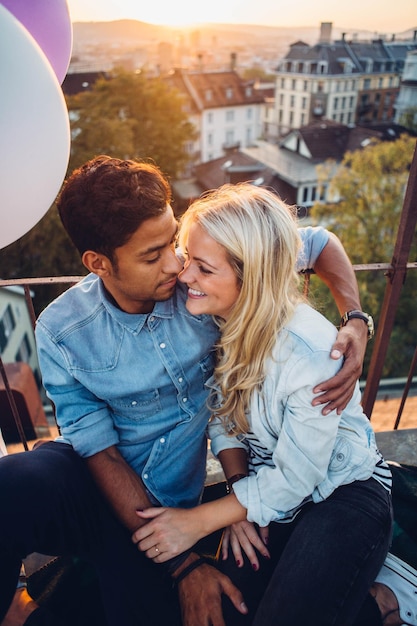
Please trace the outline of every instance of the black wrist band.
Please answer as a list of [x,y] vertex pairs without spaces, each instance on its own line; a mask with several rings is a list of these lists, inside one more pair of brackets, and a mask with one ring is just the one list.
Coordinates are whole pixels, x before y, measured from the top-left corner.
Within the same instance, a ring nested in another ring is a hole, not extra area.
[[195,560],[187,566],[175,577],[173,577],[173,587],[178,586],[179,583],[188,575],[195,569],[199,567],[204,564],[210,563],[209,559],[200,556],[199,558]]
[[159,566],[166,570],[166,572],[170,577],[188,557],[192,551],[187,549],[186,551],[171,559],[163,563],[160,563]]

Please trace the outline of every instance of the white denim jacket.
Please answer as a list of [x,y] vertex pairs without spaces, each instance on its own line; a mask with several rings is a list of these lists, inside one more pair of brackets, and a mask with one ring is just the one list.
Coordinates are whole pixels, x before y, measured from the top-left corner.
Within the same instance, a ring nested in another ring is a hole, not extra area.
[[314,309],[305,304],[299,304],[291,320],[279,334],[273,353],[267,364],[267,373],[262,391],[254,394],[249,416],[252,437],[258,445],[251,444],[251,437],[230,437],[217,419],[210,422],[208,431],[214,455],[227,448],[246,448],[252,456],[250,475],[234,484],[234,491],[239,501],[248,510],[247,519],[265,527],[270,521],[289,521],[306,501],[318,502],[327,498],[338,486],[371,477],[377,463],[381,458],[376,446],[374,433],[360,405],[360,393],[358,383],[353,398],[339,417],[334,410],[327,416],[322,415],[322,406],[312,407],[313,387],[336,374],[343,362],[330,359],[330,351],[337,333],[336,328]]

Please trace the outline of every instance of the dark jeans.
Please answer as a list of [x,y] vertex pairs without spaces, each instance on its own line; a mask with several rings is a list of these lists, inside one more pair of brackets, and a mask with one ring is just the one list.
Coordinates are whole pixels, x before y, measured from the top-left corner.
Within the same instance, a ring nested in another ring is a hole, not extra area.
[[254,626],[342,626],[353,625],[370,626],[382,624],[380,613],[375,602],[368,591],[384,561],[390,544],[392,528],[392,516],[391,497],[374,479],[358,482],[338,488],[325,502],[307,505],[291,524],[271,523],[270,528],[269,550],[272,556],[271,561],[261,558],[261,569],[253,573],[249,563],[239,570],[231,557],[220,566],[240,587],[249,606],[251,617],[247,619],[239,617],[236,611],[225,602],[225,610],[228,624],[235,626],[250,624]]
[[[161,568],[143,556],[131,542],[129,533],[116,519],[102,498],[91,478],[83,460],[68,445],[50,442],[32,451],[3,457],[0,463],[0,623],[6,612],[15,591],[21,560],[33,552],[50,555],[78,556],[92,563],[97,571],[109,624],[116,626],[179,626],[181,621],[176,592],[172,589],[171,580],[161,572]],[[373,599],[366,594],[385,558],[391,536],[391,512],[390,497],[373,479],[340,488],[325,502],[307,506],[292,524],[272,524],[269,548],[274,558],[263,563],[259,572],[254,572],[248,564],[242,569],[235,567],[233,559],[218,564],[242,590],[251,615],[242,619],[234,608],[224,602],[226,626],[250,625],[258,608],[253,626],[283,625],[287,626],[362,624],[368,626],[380,623]],[[364,616],[366,605],[375,617]],[[365,621],[354,621],[359,610]]]
[[0,459],[0,623],[3,618],[14,594],[22,559],[32,552],[57,556],[77,556],[93,564],[98,574],[104,604],[109,624],[116,626],[179,626],[181,622],[176,592],[172,588],[171,579],[156,565],[141,554],[130,540],[130,534],[115,518],[100,495],[90,476],[85,463],[68,445],[49,442],[32,451],[7,456]]

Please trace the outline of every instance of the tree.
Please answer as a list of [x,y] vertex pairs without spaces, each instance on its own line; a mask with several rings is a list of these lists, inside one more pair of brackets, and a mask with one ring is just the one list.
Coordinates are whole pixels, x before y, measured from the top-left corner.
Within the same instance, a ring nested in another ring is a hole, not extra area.
[[[405,135],[393,142],[375,142],[360,150],[346,154],[331,182],[330,189],[340,201],[331,205],[316,204],[311,211],[313,221],[324,224],[340,238],[353,264],[386,263],[391,261],[400,218],[409,169],[415,147],[415,139]],[[384,370],[384,376],[406,376],[417,339],[417,323],[415,313],[415,303],[417,296],[417,277],[410,271],[400,302],[394,331]],[[386,283],[382,272],[357,272],[363,309],[373,313],[377,323]],[[324,302],[323,310],[330,319],[337,320],[338,314],[323,287],[313,281],[313,294],[316,302]],[[417,260],[417,238],[415,238],[410,257],[410,261]],[[370,356],[368,351],[365,370]]]
[[[68,107],[70,111],[72,138],[69,172],[98,154],[108,154],[115,157],[154,161],[168,177],[175,177],[185,166],[189,158],[184,144],[194,138],[194,130],[182,108],[183,102],[180,96],[159,79],[149,79],[144,75],[117,70],[109,79],[103,78],[97,81],[92,90],[68,98]],[[1,277],[6,278],[17,278],[68,275],[80,275],[85,273],[78,254],[62,226],[54,204],[39,223],[28,233],[17,241],[0,251]],[[36,287],[35,305],[37,313],[65,287]]]
[[182,172],[190,159],[185,144],[195,138],[195,131],[184,110],[182,96],[170,87],[160,78],[149,78],[143,73],[133,73],[118,68],[109,78],[101,77],[90,90],[67,98],[68,107],[71,113],[72,143],[70,166],[71,170],[98,154],[108,154],[114,157],[143,160],[150,159],[158,165],[167,176],[176,177]]

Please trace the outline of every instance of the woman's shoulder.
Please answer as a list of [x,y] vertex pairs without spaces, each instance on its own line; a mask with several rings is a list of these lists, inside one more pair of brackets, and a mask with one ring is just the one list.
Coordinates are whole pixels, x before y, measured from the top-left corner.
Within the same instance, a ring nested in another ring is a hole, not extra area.
[[335,326],[320,313],[308,304],[300,303],[296,308],[292,317],[286,325],[284,331],[282,339],[285,341],[291,341],[301,344],[306,348],[312,351],[321,350],[328,350],[333,343],[337,334],[337,330]]

